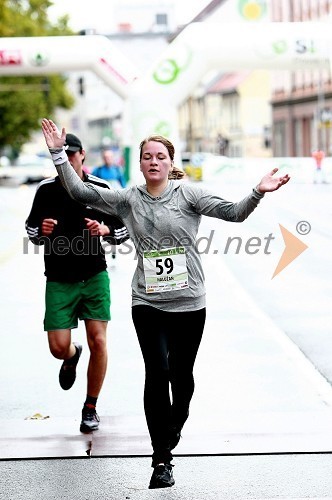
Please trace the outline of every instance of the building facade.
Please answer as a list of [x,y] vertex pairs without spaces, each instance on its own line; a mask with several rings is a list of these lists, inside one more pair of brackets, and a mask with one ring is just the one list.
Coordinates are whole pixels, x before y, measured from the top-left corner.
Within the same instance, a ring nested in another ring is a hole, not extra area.
[[192,152],[208,152],[214,154],[235,157],[262,157],[271,156],[271,141],[267,139],[270,132],[271,114],[270,102],[271,92],[271,77],[270,72],[261,70],[221,74],[183,103],[179,110],[180,135],[184,150]]
[[[273,78],[271,103],[272,111],[272,140],[273,156],[310,156],[315,149],[323,150],[327,155],[331,155],[332,92],[331,70],[324,69],[306,70],[291,72],[273,72]],[[308,22],[312,21],[329,22],[332,4],[332,0],[280,0],[271,3],[271,11],[272,21],[279,22]]]

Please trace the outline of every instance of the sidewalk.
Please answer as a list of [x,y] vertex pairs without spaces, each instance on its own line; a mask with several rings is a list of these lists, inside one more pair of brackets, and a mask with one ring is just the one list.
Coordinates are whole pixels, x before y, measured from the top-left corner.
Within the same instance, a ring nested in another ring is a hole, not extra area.
[[148,485],[152,471],[149,458],[127,458],[32,460],[9,462],[0,462],[0,500],[136,500],[211,500],[234,499],[298,499],[310,498],[314,499],[332,498],[332,481],[331,477],[332,461],[331,455],[279,455],[275,456],[239,456],[197,457],[176,458],[174,472],[176,484],[172,488],[160,490],[149,490]]

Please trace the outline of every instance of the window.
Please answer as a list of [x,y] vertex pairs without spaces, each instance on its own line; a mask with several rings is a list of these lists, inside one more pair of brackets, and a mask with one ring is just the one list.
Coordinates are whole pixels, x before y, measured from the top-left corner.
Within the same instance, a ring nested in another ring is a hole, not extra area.
[[161,14],[156,14],[156,24],[159,25],[165,25],[165,27],[168,23],[168,21],[167,14],[163,13],[159,13]]
[[286,133],[285,135],[286,126],[284,121],[279,121],[274,124],[274,131],[273,135],[274,145],[274,156],[279,157],[283,157],[287,155],[286,152]]

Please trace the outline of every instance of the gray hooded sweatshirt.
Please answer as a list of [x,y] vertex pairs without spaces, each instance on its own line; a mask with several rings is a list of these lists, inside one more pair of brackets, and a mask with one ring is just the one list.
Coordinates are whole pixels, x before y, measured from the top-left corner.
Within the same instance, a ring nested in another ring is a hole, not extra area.
[[[72,198],[84,204],[101,211],[119,217],[125,225],[137,252],[137,265],[132,281],[132,305],[149,305],[165,311],[191,311],[205,308],[205,293],[204,276],[199,251],[196,244],[196,239],[202,215],[234,222],[242,222],[253,212],[263,195],[255,189],[244,199],[235,203],[228,201],[195,184],[188,182],[169,180],[166,188],[160,196],[154,197],[149,194],[145,185],[130,187],[119,191],[107,189],[88,183],[83,183],[69,163],[64,163],[56,166],[61,181]],[[152,278],[147,278],[147,267],[149,267]],[[146,286],[150,279],[155,285]],[[173,284],[177,282],[178,288]]]

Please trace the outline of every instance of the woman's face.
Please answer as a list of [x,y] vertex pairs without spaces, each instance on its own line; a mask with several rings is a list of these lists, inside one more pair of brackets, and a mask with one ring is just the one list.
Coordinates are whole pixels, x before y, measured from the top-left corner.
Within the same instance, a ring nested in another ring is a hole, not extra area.
[[149,141],[142,147],[142,155],[140,163],[140,168],[144,176],[147,183],[160,183],[167,180],[169,173],[173,167],[173,163],[170,157],[167,149],[161,142]]

